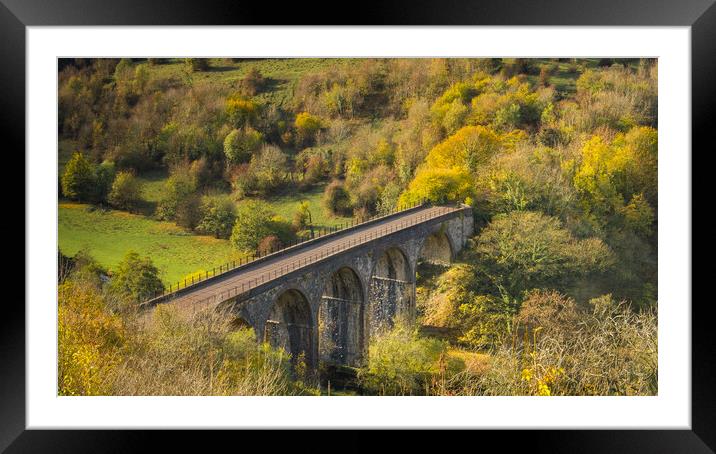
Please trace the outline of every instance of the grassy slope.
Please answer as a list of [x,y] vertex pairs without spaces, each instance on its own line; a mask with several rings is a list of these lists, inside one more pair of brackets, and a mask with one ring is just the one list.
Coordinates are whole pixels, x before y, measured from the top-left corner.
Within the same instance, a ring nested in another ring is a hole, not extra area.
[[[332,68],[337,69],[350,64],[356,60],[335,58],[331,59],[322,58],[312,59],[289,58],[285,59],[246,59],[235,63],[229,59],[210,59],[210,67],[208,71],[192,73],[193,84],[198,85],[207,83],[224,85],[234,88],[238,88],[238,82],[253,68],[258,69],[264,78],[268,79],[267,88],[254,98],[264,103],[270,103],[285,107],[292,103],[293,85],[298,78],[307,73]],[[152,78],[183,78],[184,66],[182,59],[172,59],[164,63],[153,66],[149,71]]]
[[172,223],[158,222],[142,216],[119,211],[88,210],[88,205],[72,203],[59,203],[59,248],[65,255],[73,255],[81,249],[85,249],[103,266],[113,269],[129,249],[150,256],[161,272],[162,280],[166,283],[178,281],[188,274],[201,269],[205,270],[232,260],[238,259],[239,255],[226,240],[219,240],[212,237],[188,234]]

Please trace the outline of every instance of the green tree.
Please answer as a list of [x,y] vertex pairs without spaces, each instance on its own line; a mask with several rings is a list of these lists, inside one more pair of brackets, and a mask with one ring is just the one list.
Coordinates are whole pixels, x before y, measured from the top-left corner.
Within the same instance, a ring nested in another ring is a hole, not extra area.
[[96,169],[96,184],[94,200],[100,202],[107,200],[112,188],[113,183],[115,179],[115,166],[113,162],[109,161],[103,161]]
[[82,201],[90,201],[94,200],[96,179],[95,168],[91,162],[89,162],[81,152],[75,152],[72,157],[66,165],[65,170],[61,179],[61,183],[63,194],[70,199]]
[[164,185],[163,195],[157,206],[157,218],[164,220],[175,220],[178,212],[181,211],[181,205],[187,203],[194,203],[190,200],[197,189],[196,179],[191,174],[188,169],[182,168],[177,168],[170,176]]
[[565,229],[557,218],[546,216],[540,213],[525,211],[516,211],[503,215],[496,215],[492,221],[478,236],[475,247],[476,261],[500,292],[503,298],[508,298],[512,301],[519,301],[524,291],[536,288],[547,288],[564,289],[579,278],[591,273],[602,272],[614,264],[614,257],[611,249],[598,238],[576,239]]
[[367,365],[359,371],[359,379],[366,390],[373,394],[386,395],[418,395],[425,394],[428,387],[434,376],[440,372],[440,360],[445,357],[447,346],[445,342],[436,339],[419,337],[416,331],[412,331],[402,326],[398,327],[373,339],[369,348]]
[[108,200],[111,205],[119,209],[130,210],[136,207],[141,200],[141,194],[142,188],[141,183],[132,173],[123,171],[118,173],[113,182],[109,195]]
[[232,200],[228,197],[205,197],[202,203],[201,212],[202,210],[202,218],[196,228],[198,232],[215,236],[217,238],[229,238],[236,218],[236,209]]
[[248,200],[239,205],[236,215],[236,221],[233,227],[230,240],[233,245],[238,249],[244,251],[252,251],[256,249],[262,239],[274,233],[271,227],[273,217],[273,213],[263,204],[255,200]]
[[311,214],[309,209],[309,205],[307,201],[303,201],[299,203],[298,208],[294,214],[292,222],[292,225],[295,230],[301,230],[305,228],[311,224]]
[[137,253],[133,251],[129,251],[124,257],[112,274],[110,282],[110,289],[119,295],[125,298],[129,301],[138,303],[147,300],[160,293],[164,290],[164,286],[159,276],[159,271],[153,264],[149,257],[142,257]]

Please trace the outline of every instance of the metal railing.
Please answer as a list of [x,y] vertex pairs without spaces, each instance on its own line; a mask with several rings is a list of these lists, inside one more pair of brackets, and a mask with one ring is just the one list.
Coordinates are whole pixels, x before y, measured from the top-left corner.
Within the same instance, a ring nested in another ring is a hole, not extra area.
[[405,220],[395,225],[391,225],[360,235],[345,242],[334,245],[328,248],[324,248],[311,256],[300,258],[277,268],[265,272],[229,289],[202,299],[189,302],[193,308],[207,307],[218,302],[222,302],[246,294],[265,283],[332,256],[367,243],[376,239],[419,224],[456,212],[460,208],[444,207],[437,207],[438,212],[424,213],[416,217]]

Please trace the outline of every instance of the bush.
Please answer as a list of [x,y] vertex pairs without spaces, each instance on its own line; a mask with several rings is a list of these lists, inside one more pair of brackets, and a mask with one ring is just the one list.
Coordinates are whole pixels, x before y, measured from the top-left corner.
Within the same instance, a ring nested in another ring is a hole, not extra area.
[[159,277],[159,271],[153,264],[149,257],[142,257],[134,251],[130,251],[124,257],[117,267],[112,273],[110,283],[110,289],[118,295],[122,297],[129,303],[139,303],[149,299],[164,291],[164,286]]
[[419,337],[416,331],[411,331],[403,327],[398,326],[391,331],[372,339],[369,349],[367,366],[359,370],[359,380],[365,391],[369,393],[383,395],[427,395],[433,376],[440,372],[440,361],[446,355],[447,345],[439,340]]
[[266,84],[266,80],[258,69],[254,68],[251,68],[241,81],[241,85],[242,91],[245,95],[250,96],[254,96],[262,90]]
[[292,225],[293,229],[297,231],[305,229],[308,226],[312,224],[311,215],[307,201],[303,201],[299,203],[298,209],[294,213],[292,221]]
[[296,116],[295,125],[298,135],[299,143],[306,143],[314,140],[318,132],[324,127],[322,119],[318,116],[312,115],[307,112],[301,112]]
[[334,180],[326,188],[323,197],[323,204],[328,212],[334,215],[338,215],[349,216],[351,213],[350,197],[344,186],[341,182]]
[[289,171],[288,164],[288,158],[286,154],[282,152],[280,148],[274,145],[264,145],[257,154],[253,155],[249,164],[247,171],[247,182],[251,182],[252,189],[262,193],[268,192],[282,186],[285,182]]
[[131,173],[123,171],[117,174],[112,185],[108,200],[111,205],[119,209],[130,210],[136,207],[141,200],[141,193],[142,189],[140,181]]
[[225,110],[230,122],[235,128],[240,128],[252,124],[256,119],[260,109],[259,105],[255,102],[240,95],[235,95],[226,99]]
[[96,187],[94,199],[95,201],[100,202],[106,201],[112,189],[113,183],[115,180],[115,167],[113,162],[109,161],[104,161],[96,168]]
[[[486,373],[463,378],[461,395],[590,395],[608,396],[615,395],[656,395],[658,391],[657,322],[654,311],[635,313],[625,304],[615,304],[610,295],[591,300],[593,310],[578,312],[573,323],[570,315],[568,323],[556,324],[542,316],[530,318],[547,324],[537,326],[525,340],[514,347],[505,346],[496,350],[491,357],[491,366]],[[565,304],[569,307],[573,304],[563,297],[543,293],[540,297],[540,311],[544,313],[560,313]],[[537,330],[542,326],[551,328],[543,330]]]
[[195,229],[200,233],[216,236],[216,238],[222,238],[226,239],[230,237],[236,217],[236,209],[232,200],[228,197],[203,197],[201,208],[201,219]]
[[189,230],[194,230],[202,219],[201,202],[201,197],[195,193],[191,193],[181,199],[177,205],[174,219],[178,225]]
[[302,393],[304,389],[291,381],[289,357],[283,352],[257,342],[255,334],[251,328],[236,328],[232,325],[233,317],[220,311],[203,311],[191,316],[180,314],[174,307],[158,306],[148,317],[144,327],[133,334],[131,347],[121,366],[121,374],[116,374],[112,384],[113,393],[119,395],[285,395]]
[[236,129],[232,130],[226,137],[224,141],[224,152],[228,161],[235,164],[249,162],[253,153],[259,149],[263,142],[263,135],[259,132],[249,127],[240,130]]

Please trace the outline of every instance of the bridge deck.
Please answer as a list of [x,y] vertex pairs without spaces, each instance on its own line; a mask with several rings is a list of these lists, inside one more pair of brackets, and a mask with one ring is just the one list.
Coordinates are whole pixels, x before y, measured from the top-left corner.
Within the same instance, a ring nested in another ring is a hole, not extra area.
[[438,206],[430,206],[389,217],[384,220],[346,232],[333,238],[326,238],[304,248],[294,251],[287,251],[245,270],[236,270],[198,287],[194,290],[189,290],[166,301],[182,308],[190,308],[203,303],[215,303],[227,300],[258,286],[301,268],[321,261],[346,250],[413,226],[462,209],[462,208]]

